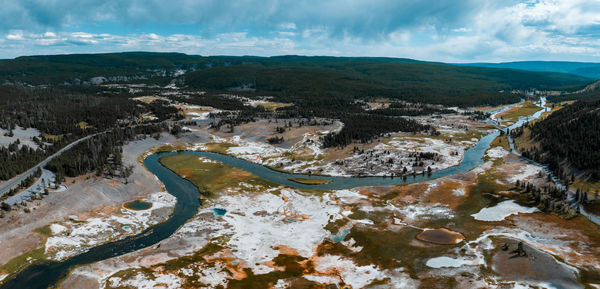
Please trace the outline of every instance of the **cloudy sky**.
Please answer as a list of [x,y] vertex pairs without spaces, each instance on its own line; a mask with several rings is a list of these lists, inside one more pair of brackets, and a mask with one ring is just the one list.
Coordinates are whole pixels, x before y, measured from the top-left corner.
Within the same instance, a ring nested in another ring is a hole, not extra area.
[[23,55],[131,51],[172,51],[204,55],[257,55],[264,56],[290,54],[350,56],[387,56],[451,62],[534,60],[564,60],[600,62],[600,0],[550,0],[528,1],[498,0],[306,0],[234,0],[2,0],[0,4],[0,58],[10,58]]

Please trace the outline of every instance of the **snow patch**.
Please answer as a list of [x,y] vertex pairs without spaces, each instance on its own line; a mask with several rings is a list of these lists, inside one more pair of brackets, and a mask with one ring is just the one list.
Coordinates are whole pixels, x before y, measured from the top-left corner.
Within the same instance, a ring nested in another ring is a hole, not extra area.
[[398,212],[403,215],[408,219],[414,220],[427,219],[446,219],[454,217],[452,210],[441,204],[429,205],[412,204],[398,209]]
[[453,189],[452,192],[453,195],[458,197],[465,196],[466,194],[466,192],[464,188],[459,188],[457,189]]
[[[390,270],[379,270],[375,265],[358,266],[353,261],[337,256],[327,255],[316,259],[315,271],[321,274],[329,274],[330,276],[323,277],[323,276],[308,275],[307,279],[324,284],[335,284],[340,281],[344,283],[352,286],[352,288],[364,288],[374,281],[379,280],[390,279],[387,288],[416,288],[418,284],[408,276],[408,274],[404,273],[401,268]],[[337,276],[339,281],[335,280],[333,276]]]
[[111,287],[129,287],[142,289],[163,288],[181,288],[184,282],[181,278],[173,274],[154,274],[150,277],[142,273],[138,273],[132,278],[127,280],[123,280],[119,277],[114,277],[107,279]]
[[[81,253],[87,249],[109,241],[122,238],[130,234],[136,234],[148,227],[163,221],[168,215],[157,216],[156,210],[163,208],[174,208],[177,198],[165,192],[159,192],[149,195],[147,201],[152,203],[152,208],[142,211],[130,210],[125,208],[121,208],[120,213],[115,215],[108,215],[100,212],[99,217],[95,217],[82,221],[72,220],[66,221],[60,224],[52,224],[50,228],[53,235],[47,239],[45,246],[45,252],[55,260],[60,260]],[[124,229],[125,225],[129,229]]]
[[534,207],[527,207],[516,204],[514,200],[508,200],[497,204],[496,206],[481,209],[478,213],[472,215],[476,220],[485,221],[502,221],[507,217],[511,215],[522,213],[532,213],[540,211]]
[[[280,254],[277,246],[282,245],[295,250],[303,257],[310,258],[314,250],[322,240],[330,236],[330,232],[323,228],[330,222],[343,217],[339,214],[340,208],[329,196],[304,195],[294,190],[285,188],[280,190],[279,195],[267,192],[256,195],[245,194],[225,195],[214,201],[211,208],[216,206],[227,210],[227,214],[216,219],[208,221],[201,217],[196,217],[193,221],[189,222],[178,231],[177,235],[195,232],[199,230],[213,230],[215,236],[228,235],[227,247],[231,249],[234,256],[242,261],[256,274],[265,274],[274,270],[268,263]],[[210,208],[206,212],[211,212]]]
[[541,170],[538,166],[529,164],[527,164],[519,167],[519,172],[514,175],[508,179],[509,182],[514,184],[517,180],[522,181],[533,176],[534,176],[540,172]]
[[493,159],[503,158],[510,153],[503,148],[499,146],[497,146],[492,148],[491,148],[486,151],[486,156],[487,156]]
[[57,235],[62,233],[66,231],[67,229],[66,227],[58,224],[51,224],[50,227],[50,229],[52,233],[52,235]]
[[429,259],[426,263],[427,266],[431,268],[440,268],[449,267],[456,268],[461,267],[464,265],[475,265],[477,264],[473,260],[469,260],[457,258],[453,258],[444,256],[440,257],[437,257]]

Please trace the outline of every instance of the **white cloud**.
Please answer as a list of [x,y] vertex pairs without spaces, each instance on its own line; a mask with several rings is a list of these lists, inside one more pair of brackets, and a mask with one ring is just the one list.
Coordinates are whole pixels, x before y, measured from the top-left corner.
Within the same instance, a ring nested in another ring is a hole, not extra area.
[[10,40],[14,40],[19,41],[24,40],[23,33],[21,32],[14,32],[6,35],[6,39]]
[[147,35],[147,37],[154,40],[158,40],[160,38],[157,34],[151,33]]
[[282,36],[291,37],[295,36],[298,34],[294,32],[284,31],[278,31],[277,33]]
[[[12,57],[24,54],[121,51],[127,50],[171,51],[207,55],[277,55],[286,54],[407,57],[426,60],[456,62],[521,60],[530,59],[600,61],[600,0],[541,0],[518,2],[500,0],[480,1],[462,1],[454,3],[407,1],[383,1],[370,5],[355,1],[341,1],[311,3],[268,0],[258,3],[224,4],[215,0],[196,1],[180,0],[165,6],[163,2],[151,1],[146,6],[134,1],[119,6],[118,0],[106,0],[98,12],[82,12],[82,16],[57,13],[56,28],[49,32],[47,27],[38,33],[20,28],[4,32],[0,45],[1,57]],[[192,23],[199,25],[197,34],[178,34],[174,28],[172,33],[151,31],[133,32],[107,33],[100,26],[93,29],[101,33],[92,33],[78,26],[86,15],[86,21],[108,21],[117,28],[135,26],[138,22],[155,24],[167,27],[171,24]],[[5,11],[24,12],[22,5],[10,1]],[[218,11],[197,15],[190,11]],[[166,24],[158,23],[156,19],[164,19]],[[259,9],[265,13],[256,14]]]
[[457,33],[464,32],[468,32],[472,31],[472,29],[464,27],[462,27],[458,28],[452,29],[452,32],[459,32]]
[[295,23],[289,22],[285,23],[283,23],[278,26],[281,29],[295,30],[297,28]]

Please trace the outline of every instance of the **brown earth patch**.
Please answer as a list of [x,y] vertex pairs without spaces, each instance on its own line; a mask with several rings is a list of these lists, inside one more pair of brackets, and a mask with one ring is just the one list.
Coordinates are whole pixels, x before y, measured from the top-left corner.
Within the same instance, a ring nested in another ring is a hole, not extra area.
[[385,191],[385,187],[381,189],[382,195],[382,199],[407,202],[411,202],[420,197],[430,186],[426,183],[417,183],[411,184],[394,186],[388,187],[387,191]]
[[[433,187],[426,197],[426,201],[430,203],[442,203],[447,205],[451,209],[455,210],[460,204],[462,199],[468,197],[468,186],[462,182],[451,180],[445,180],[437,183],[437,186]],[[458,190],[461,189],[465,191],[465,194],[462,196],[457,196],[454,194],[454,190]]]
[[531,232],[535,235],[539,235],[551,237],[565,242],[565,250],[558,251],[554,248],[550,247],[543,247],[542,249],[560,257],[570,264],[581,267],[600,268],[600,238],[600,232],[597,225],[593,223],[583,216],[579,216],[568,220],[552,214],[526,214],[513,217],[514,222],[524,229]]
[[443,228],[438,229],[426,229],[415,237],[420,240],[437,244],[445,244],[443,245],[458,244],[464,240],[464,236],[462,234]]
[[519,280],[541,281],[559,285],[563,288],[582,288],[577,280],[575,273],[557,263],[553,257],[530,246],[523,242],[523,248],[527,255],[525,256],[518,256],[514,251],[518,246],[519,241],[511,239],[501,239],[497,241],[508,244],[508,248],[499,248],[492,254],[492,270],[505,279],[518,281]]

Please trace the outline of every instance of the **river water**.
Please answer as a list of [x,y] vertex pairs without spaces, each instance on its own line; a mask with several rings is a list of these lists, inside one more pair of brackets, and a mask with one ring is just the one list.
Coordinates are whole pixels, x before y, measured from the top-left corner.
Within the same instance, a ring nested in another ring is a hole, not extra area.
[[[282,173],[257,164],[230,156],[216,153],[191,151],[154,154],[146,158],[144,162],[149,171],[156,175],[165,186],[168,192],[178,199],[173,212],[169,219],[148,229],[137,235],[95,247],[83,253],[59,262],[51,262],[31,266],[22,271],[3,285],[1,289],[46,288],[51,287],[65,277],[73,267],[92,263],[139,250],[156,244],[170,236],[195,215],[200,205],[199,192],[193,184],[177,175],[159,163],[159,158],[165,156],[178,153],[202,156],[251,172],[257,176],[272,182],[291,187],[302,188],[313,188],[329,190],[338,189],[345,189],[362,186],[385,186],[420,182],[469,171],[483,163],[483,157],[490,144],[501,133],[497,130],[480,139],[476,144],[465,152],[464,157],[459,165],[434,172],[430,175],[408,176],[405,181],[402,177],[329,177]],[[301,184],[287,179],[293,178],[328,179],[330,183],[314,185]],[[522,118],[508,128],[513,129],[521,126],[524,122],[537,118],[543,113],[542,109],[530,117]],[[542,99],[542,106],[546,100]]]
[[187,221],[195,215],[200,205],[198,189],[192,184],[164,167],[158,161],[159,155],[151,155],[143,162],[149,171],[156,175],[165,186],[168,192],[176,197],[177,201],[173,213],[169,219],[148,229],[137,235],[95,247],[83,253],[59,262],[53,262],[30,266],[5,283],[2,288],[11,288],[20,289],[27,288],[44,289],[50,287],[68,275],[69,270],[75,266],[97,262],[109,258],[136,251],[153,245],[169,237]]

